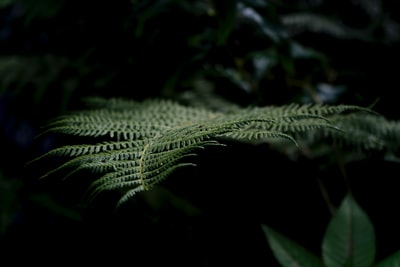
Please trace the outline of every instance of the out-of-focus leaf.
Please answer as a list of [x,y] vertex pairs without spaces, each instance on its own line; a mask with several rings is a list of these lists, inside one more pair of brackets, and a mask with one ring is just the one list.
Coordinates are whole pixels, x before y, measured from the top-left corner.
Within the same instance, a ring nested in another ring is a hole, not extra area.
[[282,22],[286,27],[288,31],[293,35],[299,34],[304,32],[321,33],[326,34],[339,39],[352,39],[367,40],[369,37],[366,32],[357,29],[353,29],[348,27],[339,21],[323,15],[319,15],[310,13],[293,13],[293,14],[282,15]]
[[398,251],[394,253],[381,261],[374,266],[376,267],[400,267],[400,251]]
[[383,6],[383,1],[381,0],[352,0],[352,2],[364,10],[367,15],[374,19],[380,19],[378,18],[382,13]]
[[239,1],[233,0],[218,0],[213,2],[218,20],[219,22],[219,26],[217,32],[217,45],[225,45],[227,41],[229,36],[233,30],[236,22],[237,14],[237,2]]
[[3,8],[13,3],[13,0],[0,0],[0,8]]
[[253,77],[255,81],[259,82],[264,78],[265,74],[279,63],[278,58],[277,52],[274,50],[270,50],[272,51],[262,52],[251,53],[252,60],[254,67],[254,72]]
[[26,10],[25,23],[28,24],[33,20],[36,19],[47,19],[52,18],[56,16],[63,6],[65,2],[62,0],[55,1],[49,0],[39,0],[41,1],[33,0],[23,0],[22,3],[23,8]]
[[308,47],[305,47],[298,43],[293,41],[293,42],[290,43],[291,54],[293,58],[300,59],[313,59],[325,60],[324,55],[313,49]]
[[[138,24],[135,31],[135,36],[140,37],[143,33],[145,24],[152,18],[156,17],[160,14],[167,9],[167,5],[171,3],[173,1],[169,0],[162,0],[160,1],[137,1],[137,3],[133,3],[133,10],[136,17],[138,21]],[[154,2],[151,5],[150,2]]]
[[[319,83],[315,85],[315,89],[314,93],[317,100],[318,98],[318,102],[326,104],[333,104],[338,102],[338,100],[347,89],[346,86],[342,85],[334,85],[326,83]],[[303,97],[303,101],[307,103],[311,103],[315,100],[309,95],[307,95]]]
[[282,38],[286,37],[286,33],[279,27],[281,26],[265,19],[265,17],[260,14],[254,9],[251,7],[247,6],[240,2],[237,6],[238,11],[238,17],[242,20],[252,24],[259,28],[260,32],[277,44]]
[[[70,95],[76,91],[79,87],[79,83],[84,76],[94,71],[95,67],[87,65],[83,57],[76,60],[71,60],[66,57],[57,56],[49,54],[44,55],[18,55],[0,56],[0,94],[10,93],[15,97],[20,97],[28,92],[32,98],[30,102],[39,107],[46,100],[45,95],[51,90],[59,90],[59,94],[65,96],[61,99],[66,102],[71,99]],[[68,68],[77,72],[76,76],[69,74],[66,77],[65,73]],[[65,108],[68,103],[64,103],[59,106],[61,110]],[[58,82],[58,88],[55,89],[51,86]],[[104,79],[108,76],[104,76],[97,79]]]
[[342,202],[336,213],[328,225],[327,230],[324,236],[322,246],[322,257],[326,267],[343,267],[347,266],[358,267],[370,267],[373,263],[375,259],[376,249],[374,228],[367,215],[359,206],[355,201],[351,195],[347,195]]
[[43,207],[56,214],[58,214],[64,217],[75,221],[79,221],[82,220],[81,215],[75,210],[71,208],[65,207],[59,204],[48,195],[46,194],[32,194],[31,197],[30,197],[32,201],[37,203]]
[[322,103],[328,103],[330,104],[337,103],[338,99],[342,93],[346,92],[346,87],[342,86],[335,86],[330,84],[324,83],[321,83],[317,84],[317,93],[318,97]]
[[284,236],[265,225],[262,225],[262,228],[266,236],[271,249],[276,258],[280,264],[284,267],[291,267],[295,266],[300,267],[322,267],[323,265],[321,260],[310,251]]
[[16,179],[5,179],[0,171],[0,238],[5,233],[8,227],[12,222],[14,217],[19,209],[19,202],[17,196],[17,192],[21,185],[20,181]]

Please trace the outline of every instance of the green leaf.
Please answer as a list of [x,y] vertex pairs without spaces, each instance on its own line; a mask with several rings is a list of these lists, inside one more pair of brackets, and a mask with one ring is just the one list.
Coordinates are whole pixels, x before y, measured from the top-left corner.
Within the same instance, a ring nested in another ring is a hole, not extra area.
[[0,0],[0,8],[6,7],[7,6],[13,3],[13,0]]
[[[119,98],[106,99],[94,97],[86,98],[88,109],[69,113],[58,117],[48,123],[41,134],[53,133],[84,137],[88,142],[91,137],[93,142],[82,144],[70,144],[55,148],[31,161],[27,165],[49,157],[60,157],[59,165],[44,174],[42,178],[64,173],[68,177],[80,171],[89,171],[99,176],[98,180],[94,181],[89,190],[93,193],[89,199],[91,200],[100,193],[116,190],[124,194],[122,203],[139,192],[148,190],[164,179],[179,167],[194,165],[190,160],[198,150],[210,145],[221,145],[220,141],[228,139],[252,143],[255,141],[268,142],[275,138],[291,140],[297,146],[296,137],[305,137],[306,132],[313,135],[332,136],[336,132],[338,140],[345,137],[344,131],[336,126],[341,120],[335,118],[335,124],[331,123],[333,116],[348,116],[348,113],[366,111],[371,111],[362,107],[347,105],[330,106],[326,105],[301,105],[294,103],[278,107],[274,106],[235,108],[225,112],[212,110],[202,107],[190,107],[168,99],[149,99],[141,102]],[[186,158],[190,162],[181,162]],[[97,144],[99,138],[104,140]],[[375,122],[371,125],[378,127]],[[353,131],[357,130],[348,126]]]
[[342,202],[336,213],[328,225],[322,244],[322,257],[326,267],[370,267],[374,262],[376,251],[375,234],[373,226],[367,215],[359,206],[350,195],[347,195]]
[[322,267],[323,265],[321,260],[311,252],[306,249],[295,242],[275,231],[265,225],[262,225],[262,228],[267,238],[270,247],[273,253],[280,264],[284,267]]
[[375,267],[400,267],[400,250],[399,250],[381,261],[377,264],[376,263]]

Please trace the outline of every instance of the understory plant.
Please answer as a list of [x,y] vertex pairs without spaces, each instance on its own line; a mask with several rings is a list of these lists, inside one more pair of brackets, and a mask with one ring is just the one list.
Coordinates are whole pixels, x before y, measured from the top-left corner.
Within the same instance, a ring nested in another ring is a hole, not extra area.
[[[112,191],[119,193],[119,200],[115,205],[116,209],[139,194],[153,190],[155,186],[160,184],[179,168],[195,165],[196,161],[194,157],[200,149],[206,149],[211,146],[225,146],[228,139],[247,144],[271,143],[271,148],[285,150],[289,145],[298,150],[313,150],[313,145],[319,143],[319,154],[329,153],[320,147],[340,146],[348,157],[374,150],[395,157],[399,142],[399,124],[395,121],[389,121],[369,108],[350,105],[308,105],[290,104],[281,106],[249,107],[242,108],[228,102],[221,102],[217,109],[206,105],[189,106],[172,100],[160,99],[150,99],[140,102],[127,99],[115,98],[108,99],[93,97],[85,100],[87,107],[58,117],[49,122],[42,134],[60,134],[66,136],[69,143],[52,149],[29,163],[56,159],[56,166],[43,173],[42,179],[54,176],[77,179],[91,172],[94,177],[87,189],[84,201],[91,204],[100,194],[104,195]],[[372,223],[349,192],[333,216],[328,226],[322,242],[322,260],[305,248],[264,224],[261,225],[274,256],[283,267],[300,266],[351,267],[395,267],[400,265],[400,255],[398,251],[375,265],[375,235]]]
[[376,243],[374,227],[368,216],[355,200],[353,196],[349,193],[344,198],[328,225],[322,241],[321,248],[322,255],[316,255],[304,247],[266,225],[261,226],[268,240],[271,249],[278,262],[284,267],[291,267],[295,266],[302,267],[344,267],[348,266],[359,267],[392,267],[400,265],[400,250],[388,256],[379,262],[375,262],[376,250]]
[[[369,212],[381,204],[397,206],[398,199],[385,164],[399,163],[400,133],[394,88],[398,87],[397,70],[391,66],[400,42],[400,24],[391,5],[380,0],[353,0],[341,3],[332,1],[212,0],[178,1],[174,0],[122,1],[111,4],[107,1],[64,1],[0,0],[0,45],[0,116],[2,148],[6,156],[0,166],[0,237],[4,236],[7,250],[32,251],[34,246],[19,246],[50,234],[38,251],[49,255],[60,251],[56,245],[80,240],[56,258],[80,252],[93,259],[86,247],[92,247],[99,255],[115,259],[159,258],[176,266],[226,266],[230,260],[238,265],[256,267],[255,252],[268,245],[281,266],[376,267],[399,266],[396,241],[379,251],[376,258],[371,223],[380,218],[384,237],[397,229],[396,220],[384,220],[394,213],[392,209],[369,220],[357,204],[357,200]],[[303,238],[295,237],[304,248],[278,233],[293,237],[290,231],[299,226],[301,219],[324,226],[324,215],[319,208],[331,211],[332,221],[323,237],[321,259]],[[334,186],[344,178],[348,194],[336,211],[344,192],[330,185],[331,174]],[[346,170],[359,163],[357,172],[346,177]],[[251,246],[249,236],[255,230],[257,245]],[[171,246],[171,240],[179,240],[183,241],[177,247]],[[320,182],[315,193],[311,180]],[[201,218],[191,216],[200,210],[204,212]],[[352,190],[349,180],[360,191]],[[222,252],[221,247],[229,251],[229,255]],[[114,242],[104,241],[111,236]]]
[[243,142],[272,142],[276,139],[289,141],[296,147],[301,143],[326,142],[334,142],[339,145],[346,146],[355,151],[376,149],[391,153],[397,148],[399,127],[398,123],[387,121],[370,109],[349,105],[306,105],[292,104],[280,106],[253,107],[241,108],[225,103],[231,108],[220,111],[202,107],[189,107],[170,100],[153,99],[142,102],[123,99],[88,98],[87,103],[91,108],[75,112],[56,118],[47,125],[47,129],[43,134],[50,132],[89,138],[88,142],[62,146],[51,150],[34,161],[50,157],[60,157],[67,160],[60,165],[44,174],[43,178],[63,171],[65,176],[72,176],[82,171],[91,171],[99,177],[90,184],[87,195],[90,201],[100,193],[117,190],[122,194],[116,206],[122,204],[140,192],[150,190],[178,168],[194,164],[188,157],[196,155],[196,150],[210,146],[223,145],[223,139],[231,139]]

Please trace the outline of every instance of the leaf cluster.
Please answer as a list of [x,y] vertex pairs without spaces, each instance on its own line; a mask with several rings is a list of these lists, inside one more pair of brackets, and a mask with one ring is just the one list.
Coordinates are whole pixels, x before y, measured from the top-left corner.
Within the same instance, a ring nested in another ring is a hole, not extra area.
[[[361,147],[381,149],[389,134],[396,135],[396,129],[390,125],[385,126],[378,114],[369,109],[350,105],[303,105],[295,104],[276,106],[238,108],[227,112],[220,112],[204,108],[186,106],[170,100],[152,99],[141,102],[124,99],[88,98],[87,103],[91,108],[70,113],[56,118],[48,124],[43,134],[50,132],[73,136],[90,138],[92,143],[65,145],[51,150],[33,161],[51,157],[60,157],[69,159],[43,176],[49,176],[63,170],[69,170],[68,176],[87,170],[98,174],[98,178],[90,186],[88,195],[90,200],[105,191],[118,190],[123,193],[118,205],[122,204],[137,193],[148,190],[163,180],[178,168],[194,164],[191,160],[186,158],[196,155],[196,150],[212,145],[222,145],[225,138],[243,142],[267,142],[277,139],[290,141],[293,146],[299,146],[295,138],[308,135],[309,142],[318,142],[317,136],[321,137],[332,136],[336,139]],[[381,124],[377,125],[378,120]]]
[[321,258],[302,246],[266,225],[261,225],[266,236],[271,249],[274,255],[281,266],[286,267],[296,266],[303,267],[307,266],[334,267],[343,267],[347,266],[360,267],[394,267],[400,265],[400,250],[388,256],[384,259],[378,262],[375,261],[376,251],[376,242],[375,231],[373,225],[365,211],[360,207],[351,194],[347,194],[342,201],[338,209],[330,221],[324,234],[321,247],[322,251]]

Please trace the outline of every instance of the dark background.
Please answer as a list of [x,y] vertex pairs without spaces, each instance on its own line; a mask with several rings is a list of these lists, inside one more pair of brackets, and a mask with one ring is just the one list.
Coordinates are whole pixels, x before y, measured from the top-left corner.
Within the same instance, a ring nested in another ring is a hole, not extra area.
[[389,3],[378,0],[331,1],[327,0],[271,1],[127,1],[88,1],[13,0],[0,2],[0,141],[3,156],[0,162],[0,221],[1,267],[22,262],[28,257],[30,263],[72,263],[84,260],[95,264],[112,259],[116,264],[151,265],[160,262],[177,266],[228,266],[232,264],[247,266],[277,266],[259,224],[267,224],[319,255],[322,238],[331,215],[320,186],[324,185],[333,206],[338,206],[350,184],[357,201],[370,217],[376,231],[378,261],[399,250],[399,220],[397,214],[400,197],[396,183],[400,173],[399,163],[378,152],[369,154],[367,158],[354,159],[345,163],[345,177],[336,163],[329,161],[332,155],[316,158],[273,150],[267,144],[255,145],[228,143],[228,147],[203,150],[196,159],[196,167],[177,171],[152,194],[140,196],[116,212],[112,208],[118,196],[111,193],[89,208],[81,206],[80,200],[89,180],[37,180],[42,166],[25,168],[26,162],[65,141],[55,136],[35,137],[48,120],[67,111],[82,108],[81,99],[86,96],[125,97],[136,100],[159,97],[183,100],[190,93],[213,89],[215,94],[240,105],[280,105],[292,102],[369,105],[391,120],[399,120],[397,91],[399,84],[398,73],[400,30],[399,12]]

